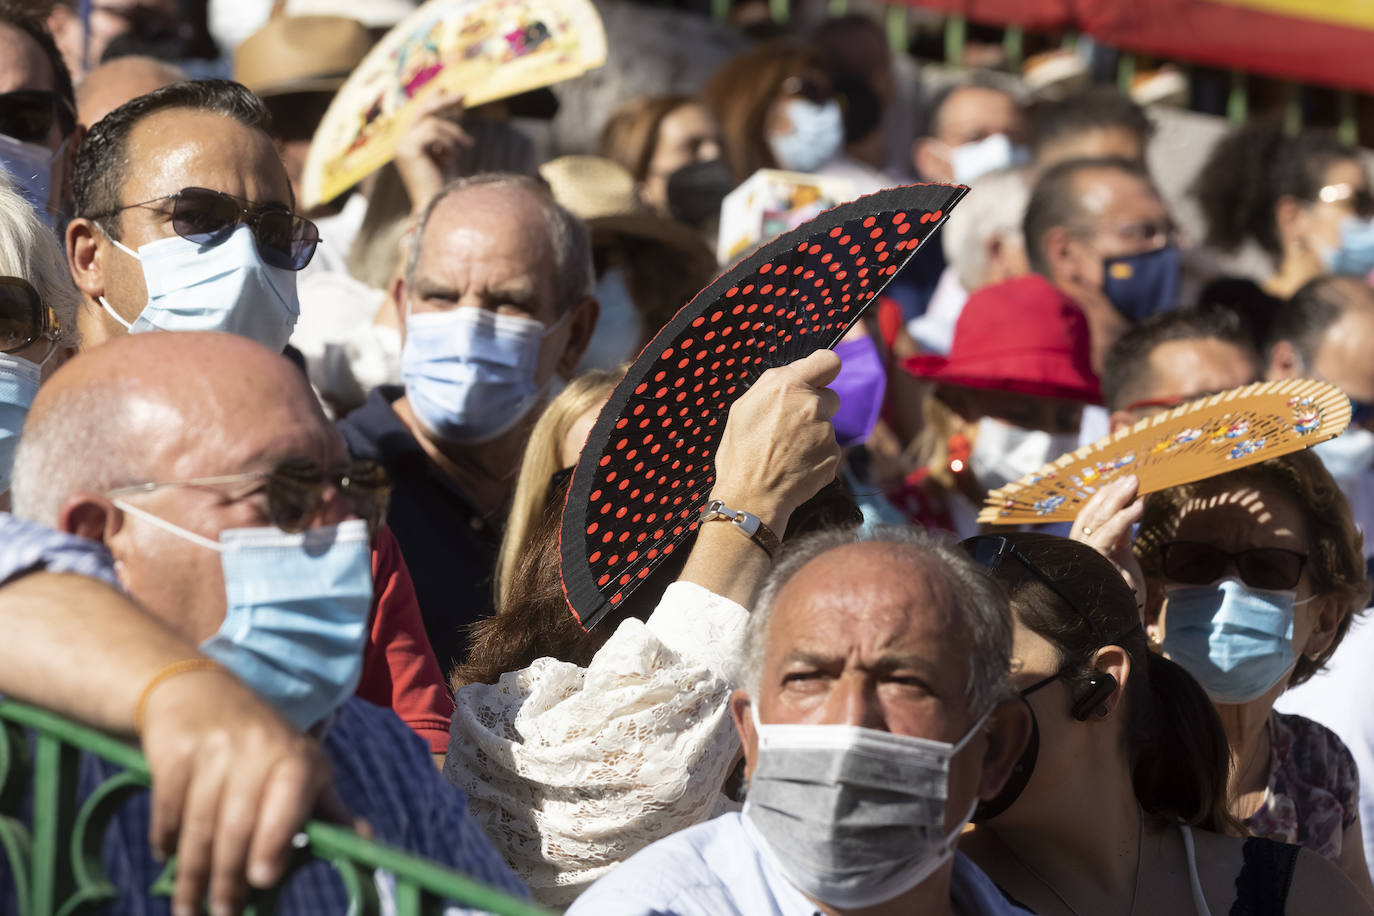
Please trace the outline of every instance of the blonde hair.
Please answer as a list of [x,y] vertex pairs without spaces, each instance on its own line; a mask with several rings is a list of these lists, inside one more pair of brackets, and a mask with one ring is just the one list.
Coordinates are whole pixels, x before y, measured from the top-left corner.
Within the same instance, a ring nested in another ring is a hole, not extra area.
[[80,296],[71,278],[64,252],[52,232],[43,225],[31,207],[0,177],[0,275],[19,277],[29,282],[37,292],[43,306],[50,309],[61,333],[55,346],[74,346],[76,341],[76,317]]
[[610,369],[593,370],[574,378],[548,406],[533,427],[523,457],[500,549],[494,582],[497,612],[503,613],[520,558],[527,548],[530,535],[548,509],[549,489],[551,476],[563,467],[560,452],[563,441],[574,422],[589,410],[605,402],[625,373],[625,366]]

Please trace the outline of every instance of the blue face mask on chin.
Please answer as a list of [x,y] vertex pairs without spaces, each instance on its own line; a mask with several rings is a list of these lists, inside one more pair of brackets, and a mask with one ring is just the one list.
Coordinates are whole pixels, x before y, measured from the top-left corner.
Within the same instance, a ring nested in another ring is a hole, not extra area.
[[1374,218],[1363,218],[1351,216],[1343,220],[1341,227],[1341,238],[1339,247],[1333,251],[1327,252],[1323,258],[1329,273],[1364,277],[1374,270]]
[[1181,281],[1181,255],[1176,245],[1166,245],[1153,251],[1135,255],[1106,259],[1103,265],[1103,291],[1107,298],[1122,316],[1134,323],[1138,323],[1155,314],[1175,308],[1178,304]]
[[360,681],[373,593],[370,539],[366,521],[359,519],[291,534],[274,527],[225,529],[216,543],[118,499],[113,503],[124,511],[177,536],[220,553],[227,596],[226,615],[217,633],[202,643],[201,648],[262,697],[297,728],[304,730],[319,722],[351,696]]
[[1243,704],[1255,700],[1277,685],[1297,663],[1292,638],[1296,592],[1254,589],[1229,576],[1209,586],[1170,586],[1166,591],[1164,654],[1194,676],[1214,701],[1227,704]]

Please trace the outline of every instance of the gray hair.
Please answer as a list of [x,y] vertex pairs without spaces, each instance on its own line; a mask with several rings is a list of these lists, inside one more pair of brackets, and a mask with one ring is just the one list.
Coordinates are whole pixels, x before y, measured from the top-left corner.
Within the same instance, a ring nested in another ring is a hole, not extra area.
[[1021,227],[1031,190],[1032,172],[1028,166],[1013,166],[985,174],[974,181],[970,191],[960,203],[958,218],[946,222],[941,231],[944,253],[964,289],[971,292],[985,285],[988,266],[988,242],[1000,236],[1004,243],[1023,245]]
[[956,596],[958,618],[966,622],[970,640],[969,671],[965,694],[971,710],[979,714],[1013,694],[1010,678],[1013,625],[1006,595],[984,570],[949,538],[912,527],[883,525],[870,527],[860,525],[826,530],[787,543],[774,567],[756,592],[745,636],[745,684],[752,695],[759,695],[770,622],[779,592],[804,566],[826,552],[846,545],[867,542],[885,543],[908,547],[929,560]]
[[76,313],[81,300],[70,274],[64,252],[51,230],[44,226],[27,202],[0,177],[0,275],[18,277],[29,282],[37,292],[44,306],[50,307],[61,331],[57,346],[71,346],[76,344]]
[[413,287],[423,239],[429,222],[437,207],[449,196],[475,187],[512,188],[522,190],[539,203],[554,256],[555,281],[558,293],[557,310],[560,317],[584,300],[594,296],[596,282],[590,239],[587,229],[579,219],[555,201],[547,185],[538,179],[522,174],[491,172],[457,179],[447,184],[431,198],[422,213],[407,253],[406,280],[408,287]]

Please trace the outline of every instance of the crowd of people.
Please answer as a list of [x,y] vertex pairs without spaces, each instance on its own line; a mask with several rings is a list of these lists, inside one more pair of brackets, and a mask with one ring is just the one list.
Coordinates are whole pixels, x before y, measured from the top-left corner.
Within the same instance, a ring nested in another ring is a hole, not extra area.
[[[701,85],[621,99],[590,148],[545,157],[526,121],[554,98],[545,90],[473,108],[442,92],[420,103],[388,163],[337,199],[306,209],[301,178],[316,129],[345,78],[410,3],[376,3],[377,20],[236,5],[254,28],[210,15],[226,44],[219,66],[194,57],[176,3],[147,2],[141,14],[0,1],[0,531],[0,693],[140,743],[153,781],[114,814],[98,853],[122,913],[233,913],[284,876],[302,823],[326,816],[511,894],[576,915],[1374,913],[1374,688],[1366,675],[1374,490],[1374,202],[1363,152],[1330,136],[1256,118],[1216,143],[1189,192],[1206,232],[1186,238],[1147,163],[1153,114],[1108,86],[1035,100],[1004,74],[961,73],[924,100],[916,135],[892,143],[903,75],[879,26],[857,14],[743,48]],[[571,613],[560,573],[560,524],[571,477],[598,416],[646,342],[722,270],[715,239],[724,196],[763,168],[842,180],[863,195],[924,180],[970,186],[952,217],[832,348],[763,372],[732,405],[715,451],[711,503],[693,538],[590,631]],[[975,519],[988,493],[1083,445],[1193,400],[1259,381],[1301,378],[1339,386],[1353,407],[1348,431],[1315,447],[1154,493],[1128,475],[1096,491],[1072,524],[992,530]],[[348,888],[319,861],[291,872],[275,904],[286,913],[348,912]],[[0,860],[0,912],[24,912],[23,875]],[[91,753],[80,755],[79,796],[95,794],[115,768]],[[1239,249],[1267,257],[1268,272],[1246,277],[1215,269]],[[172,853],[178,867],[170,900],[149,893]],[[24,818],[30,806],[8,786],[3,815]]]

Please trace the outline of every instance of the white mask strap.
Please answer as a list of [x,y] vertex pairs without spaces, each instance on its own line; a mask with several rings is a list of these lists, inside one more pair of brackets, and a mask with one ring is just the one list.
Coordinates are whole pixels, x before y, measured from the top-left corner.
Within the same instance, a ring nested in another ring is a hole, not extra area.
[[176,525],[124,501],[116,499],[112,501],[114,505],[124,511],[168,532],[211,550],[218,552],[223,552],[224,546],[218,542],[207,538]]
[[[132,330],[132,324],[119,315],[102,295],[97,297],[97,301],[108,314],[127,330]],[[125,253],[136,260],[141,262],[140,256],[111,235],[99,222],[94,223],[112,244]]]
[[126,320],[116,312],[108,302],[103,295],[97,297],[97,300],[104,310],[115,320],[127,330],[132,331],[132,324]]

